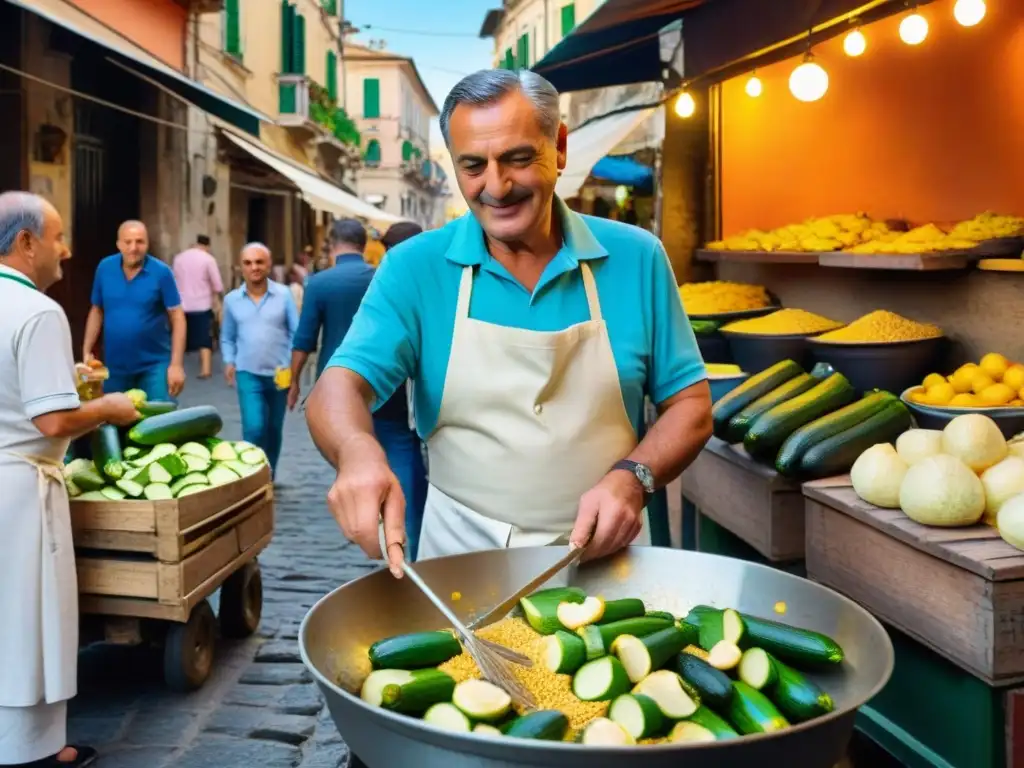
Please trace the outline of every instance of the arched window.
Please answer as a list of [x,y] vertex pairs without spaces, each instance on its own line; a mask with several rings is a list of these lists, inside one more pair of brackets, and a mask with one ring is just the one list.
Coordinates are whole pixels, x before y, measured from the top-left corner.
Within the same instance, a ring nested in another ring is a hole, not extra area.
[[367,166],[379,166],[381,161],[381,147],[379,141],[375,139],[371,139],[367,145],[364,154],[364,161]]

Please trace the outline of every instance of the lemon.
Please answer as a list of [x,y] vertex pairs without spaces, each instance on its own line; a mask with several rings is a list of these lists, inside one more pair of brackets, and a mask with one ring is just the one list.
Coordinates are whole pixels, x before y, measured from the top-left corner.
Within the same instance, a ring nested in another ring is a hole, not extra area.
[[1004,374],[1002,381],[1015,390],[1019,390],[1024,388],[1024,366],[1019,363],[1014,363]]
[[943,381],[942,383],[936,384],[927,388],[927,398],[930,403],[936,405],[948,405],[956,393],[953,387],[950,383]]
[[1007,385],[1002,383],[995,383],[984,389],[979,395],[982,404],[988,406],[1002,406],[1007,404],[1014,399],[1017,393]]
[[977,365],[970,363],[960,367],[950,377],[950,382],[957,393],[967,393],[971,391],[971,382],[978,369]]
[[980,360],[979,367],[988,374],[995,381],[1000,381],[1010,366],[1009,362],[1006,357],[998,353],[988,353]]
[[[946,383],[946,378],[940,374],[935,373],[931,373],[924,378],[922,385],[927,389],[938,384]],[[1024,384],[1020,385],[1024,387]]]
[[971,377],[971,389],[974,394],[979,394],[988,387],[995,383],[994,379],[987,373],[979,370]]
[[907,398],[912,402],[923,404],[931,404],[926,391],[921,389],[917,389],[907,394]]
[[953,407],[976,407],[978,404],[976,397],[972,394],[961,393],[954,396],[950,402],[949,405]]

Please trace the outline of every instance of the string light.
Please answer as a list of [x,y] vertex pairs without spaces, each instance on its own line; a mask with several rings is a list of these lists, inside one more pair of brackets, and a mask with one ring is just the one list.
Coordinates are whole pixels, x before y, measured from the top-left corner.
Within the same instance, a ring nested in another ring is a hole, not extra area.
[[803,102],[812,102],[820,100],[828,90],[829,80],[827,72],[813,60],[812,54],[807,54],[803,62],[793,70],[789,79],[789,88],[794,97]]
[[929,28],[928,21],[916,11],[903,19],[900,24],[899,29],[899,35],[903,42],[909,45],[919,45],[925,40],[928,34]]
[[763,91],[763,84],[759,77],[757,76],[755,71],[748,80],[745,87],[745,91],[747,95],[753,98],[759,97]]
[[689,118],[696,112],[696,103],[692,95],[686,91],[682,91],[676,100],[674,108],[677,115],[681,118]]
[[976,25],[982,21],[986,14],[986,5],[985,0],[957,0],[953,11],[956,21],[964,27],[971,27]]
[[855,29],[846,36],[843,43],[844,51],[849,57],[857,57],[863,54],[866,49],[866,38],[860,29]]

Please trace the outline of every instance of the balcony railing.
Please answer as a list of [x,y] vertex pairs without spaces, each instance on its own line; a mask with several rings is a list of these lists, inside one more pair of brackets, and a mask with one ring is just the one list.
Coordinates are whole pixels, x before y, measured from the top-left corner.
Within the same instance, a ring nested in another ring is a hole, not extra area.
[[325,89],[306,75],[296,74],[280,74],[278,78],[279,88],[279,104],[280,122],[285,126],[323,132],[344,144],[359,146],[360,136],[355,124],[342,108],[333,100]]

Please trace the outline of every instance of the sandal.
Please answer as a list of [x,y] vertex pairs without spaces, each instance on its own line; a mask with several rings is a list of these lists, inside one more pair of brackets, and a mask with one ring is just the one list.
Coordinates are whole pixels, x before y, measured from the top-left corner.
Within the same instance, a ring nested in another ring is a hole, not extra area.
[[61,761],[57,758],[60,753],[29,763],[24,764],[19,768],[85,768],[95,765],[99,755],[95,748],[87,746],[78,746],[69,744],[60,751],[70,748],[75,750],[77,754],[76,759],[69,761]]

